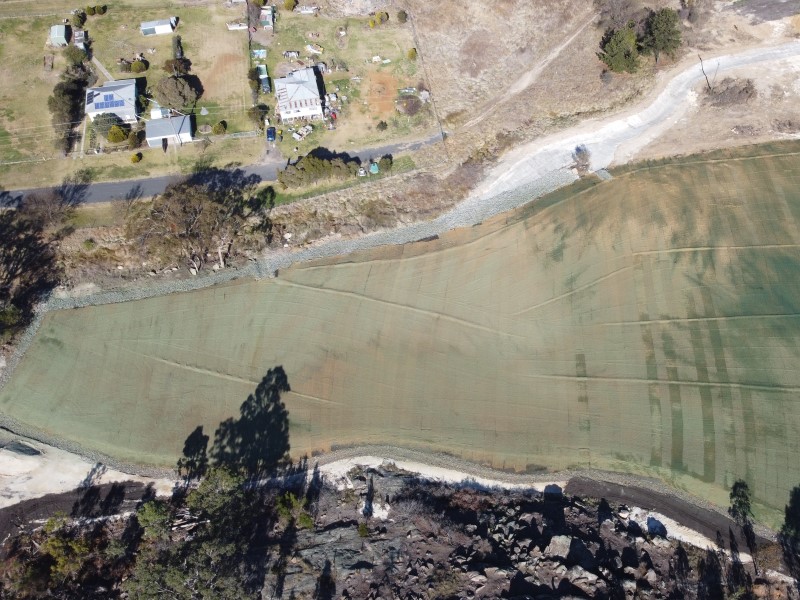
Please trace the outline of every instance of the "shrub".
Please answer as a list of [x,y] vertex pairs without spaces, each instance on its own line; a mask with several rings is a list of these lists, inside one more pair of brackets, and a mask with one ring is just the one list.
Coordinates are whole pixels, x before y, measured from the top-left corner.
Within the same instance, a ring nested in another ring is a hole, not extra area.
[[312,517],[308,513],[304,512],[298,516],[297,520],[297,524],[299,528],[304,529],[310,529],[314,527],[314,521]]
[[213,125],[212,130],[213,135],[221,135],[225,133],[227,128],[227,123],[223,120],[224,121],[220,121]]
[[173,56],[175,59],[179,59],[183,58],[183,51],[181,39],[181,36],[175,35],[172,39],[172,44]]
[[87,6],[85,9],[85,13],[90,16],[94,15],[96,14],[96,10],[94,6]]
[[131,63],[131,71],[134,73],[141,73],[147,70],[148,66],[145,62],[140,60],[136,60]]
[[87,56],[86,52],[76,46],[72,45],[64,49],[64,56],[67,61],[70,65],[80,65],[86,60]]
[[379,131],[386,131],[388,127],[388,125],[385,121],[381,121],[377,124],[376,129]]
[[377,13],[376,17],[380,23],[384,23],[388,21],[389,19],[389,15],[387,12],[383,11],[378,13]]
[[618,72],[626,71],[632,73],[638,69],[638,55],[636,35],[634,29],[630,27],[626,27],[607,35],[602,45],[602,52],[597,55],[608,67],[611,71]]
[[142,153],[138,152],[131,155],[131,162],[134,164],[138,163],[142,160],[143,156]]
[[297,0],[284,0],[283,6],[285,10],[289,11],[293,11],[297,4]]
[[407,58],[412,61],[415,61],[417,58],[417,52],[416,48],[412,48],[408,50],[407,54]]
[[368,527],[366,523],[363,522],[359,524],[358,529],[358,533],[360,537],[365,538],[369,536],[369,531]]
[[141,145],[141,141],[140,133],[142,132],[136,131],[130,131],[128,135],[128,145],[129,149],[133,150],[137,148]]
[[110,143],[119,143],[124,141],[128,138],[126,131],[119,125],[112,125],[109,130],[107,138]]
[[101,5],[103,6],[95,7],[98,15],[104,15],[107,11],[107,6],[105,5]]
[[376,22],[374,19],[370,19],[368,23],[370,28],[374,28],[376,26]]
[[397,14],[397,19],[399,23],[403,24],[407,22],[408,16],[407,12],[404,10],[400,10]]
[[79,11],[73,15],[72,20],[72,24],[77,28],[82,28],[86,21],[87,17],[85,12]]
[[84,240],[83,245],[84,249],[89,250],[93,250],[97,245],[96,241],[92,238],[91,237]]

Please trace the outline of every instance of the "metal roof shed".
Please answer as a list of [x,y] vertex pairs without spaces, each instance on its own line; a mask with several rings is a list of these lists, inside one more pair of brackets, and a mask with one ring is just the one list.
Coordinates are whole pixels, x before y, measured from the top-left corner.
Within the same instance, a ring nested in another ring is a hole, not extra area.
[[61,24],[59,25],[55,25],[50,28],[50,43],[54,46],[67,46],[69,38],[69,29],[67,25]]
[[145,22],[141,22],[140,27],[141,32],[144,36],[168,34],[171,34],[177,26],[177,17],[170,17],[172,18]]

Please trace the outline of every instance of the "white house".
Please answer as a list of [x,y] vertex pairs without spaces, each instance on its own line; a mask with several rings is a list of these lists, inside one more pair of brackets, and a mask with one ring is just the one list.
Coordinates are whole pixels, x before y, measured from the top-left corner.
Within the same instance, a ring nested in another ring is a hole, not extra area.
[[140,28],[141,32],[144,36],[168,34],[171,34],[177,26],[177,17],[170,17],[169,19],[165,19],[145,22],[140,23]]
[[320,89],[314,69],[310,67],[291,72],[286,77],[274,80],[275,93],[278,103],[277,109],[283,122],[291,122],[297,119],[321,119],[324,115],[322,98],[324,94]]
[[180,114],[176,116],[169,116],[162,118],[152,119],[145,122],[146,143],[150,147],[158,147],[163,146],[165,139],[168,144],[175,144],[179,145],[192,142],[192,137],[191,116]]
[[104,113],[114,114],[126,123],[135,123],[137,119],[136,108],[137,95],[136,90],[136,82],[133,78],[126,80],[114,80],[107,82],[100,87],[89,88],[86,93],[85,112],[92,122],[97,115]]

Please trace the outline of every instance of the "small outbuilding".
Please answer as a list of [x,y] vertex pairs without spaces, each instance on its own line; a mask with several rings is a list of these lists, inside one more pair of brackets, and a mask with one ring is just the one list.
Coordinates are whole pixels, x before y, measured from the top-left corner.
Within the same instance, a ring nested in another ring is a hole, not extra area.
[[177,17],[170,17],[169,19],[165,19],[145,22],[140,23],[140,28],[142,35],[147,36],[156,35],[171,34],[177,26]]
[[70,36],[70,29],[68,25],[64,24],[58,24],[60,25],[55,25],[50,28],[50,34],[49,41],[52,46],[59,47],[64,47],[68,45]]
[[259,18],[259,23],[262,28],[269,31],[273,30],[274,24],[274,7],[270,5],[261,8]]
[[73,37],[73,44],[82,50],[86,51],[86,46],[87,36],[85,31],[81,29],[75,29]]
[[152,119],[145,122],[145,126],[146,142],[149,147],[163,147],[166,139],[166,145],[173,144],[182,145],[193,141],[191,117],[187,115],[180,114],[176,116],[169,116],[162,118]]

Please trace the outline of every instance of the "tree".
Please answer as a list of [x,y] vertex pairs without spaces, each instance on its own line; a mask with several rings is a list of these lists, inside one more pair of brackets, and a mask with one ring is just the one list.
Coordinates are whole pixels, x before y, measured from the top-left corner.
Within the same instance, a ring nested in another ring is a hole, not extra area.
[[734,484],[729,494],[730,502],[730,507],[727,509],[729,514],[740,527],[749,521],[753,515],[752,511],[749,486],[744,480],[737,480]]
[[85,51],[78,47],[73,45],[71,45],[64,49],[63,53],[65,58],[70,65],[80,65],[87,59],[87,55]]
[[417,58],[417,52],[416,48],[412,48],[408,50],[407,54],[407,58],[412,61],[415,61]]
[[77,11],[79,12],[74,13],[72,19],[72,23],[74,27],[78,28],[82,28],[86,21],[87,17],[86,13],[82,11]]
[[125,129],[119,125],[112,125],[109,130],[107,138],[109,142],[114,143],[120,143],[127,140],[128,135]]
[[618,72],[625,72],[634,73],[638,68],[638,55],[636,35],[632,27],[628,26],[607,35],[602,45],[602,52],[597,55],[608,67],[611,71]]
[[199,171],[185,180],[169,185],[163,194],[157,197],[149,204],[143,204],[129,214],[127,225],[127,237],[139,243],[145,253],[171,262],[177,257],[183,257],[192,269],[199,271],[213,253],[218,258],[220,267],[224,269],[226,260],[232,251],[236,235],[244,231],[249,215],[248,204],[260,180],[258,176],[248,176],[238,169],[231,172],[210,169]]
[[112,126],[122,124],[122,120],[114,113],[102,113],[96,116],[92,124],[97,134],[102,136],[107,137]]
[[403,24],[407,22],[408,16],[407,12],[404,10],[400,10],[397,14],[397,19],[399,23]]
[[175,58],[166,60],[163,65],[163,70],[169,74],[175,76],[185,75],[191,70],[191,61],[186,58]]
[[155,499],[144,503],[139,509],[136,514],[139,524],[143,529],[143,539],[150,541],[164,542],[169,540],[170,536],[171,515],[168,507],[165,502]]
[[679,15],[674,9],[664,8],[656,12],[651,12],[645,24],[645,33],[643,47],[652,52],[657,63],[662,52],[672,57],[675,51],[681,46],[681,34],[679,28]]
[[200,95],[197,89],[184,77],[167,77],[159,81],[153,92],[156,99],[162,106],[179,109],[192,106],[196,102]]
[[50,556],[54,560],[50,570],[51,577],[63,580],[74,578],[78,574],[89,554],[89,545],[79,532],[70,532],[66,526],[66,519],[56,517],[47,521],[43,528],[43,532],[47,536],[41,546],[42,551]]
[[267,105],[263,104],[257,104],[248,109],[247,113],[252,122],[259,128],[264,126],[264,121],[269,113],[269,109]]

